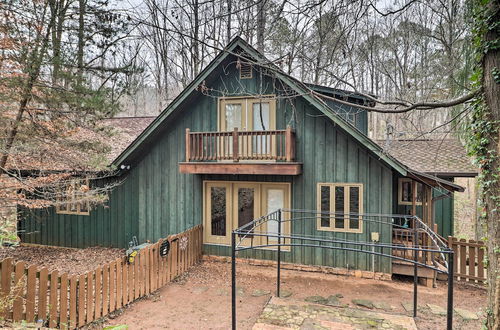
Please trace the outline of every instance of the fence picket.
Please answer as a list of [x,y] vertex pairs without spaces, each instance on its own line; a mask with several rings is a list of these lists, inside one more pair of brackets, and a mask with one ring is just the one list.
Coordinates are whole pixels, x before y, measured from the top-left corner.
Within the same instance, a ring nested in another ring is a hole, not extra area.
[[14,286],[17,289],[14,293],[13,310],[13,321],[17,322],[23,320],[23,305],[24,287],[26,287],[25,270],[26,263],[22,261],[16,263],[15,267]]
[[151,291],[150,292],[151,283],[150,278],[152,273],[150,260],[151,256],[151,249],[149,248],[150,249],[145,249],[144,253],[145,261],[144,267],[145,273],[145,295],[149,294]]
[[51,272],[50,277],[50,287],[49,310],[49,328],[53,328],[57,326],[58,315],[57,311],[58,303],[58,287],[59,279],[58,272],[59,271],[55,270]]
[[116,291],[115,282],[116,278],[115,267],[115,263],[111,263],[109,266],[109,312],[113,312],[116,308]]
[[70,283],[70,310],[69,327],[72,329],[77,327],[77,277],[75,276],[71,276]]
[[61,329],[67,329],[68,327],[68,277],[67,273],[63,273],[60,277],[59,308],[59,325]]
[[485,268],[484,263],[484,253],[483,244],[482,241],[480,245],[478,248],[478,278],[482,278],[485,279],[484,268]]
[[102,283],[103,283],[102,296],[102,315],[104,316],[108,314],[109,308],[109,293],[108,295],[109,289],[109,265],[105,265],[103,268]]
[[94,272],[92,271],[87,273],[87,299],[86,318],[88,324],[94,320],[94,287],[93,283],[94,277]]
[[[11,290],[11,282],[12,278],[11,274],[12,272],[12,268],[13,258],[5,258],[1,263],[1,286],[2,296],[5,296],[4,297],[9,295]],[[9,310],[6,310],[2,313],[4,318],[8,318],[9,314]]]
[[139,298],[140,276],[140,269],[139,265],[140,259],[140,254],[139,254],[135,257],[134,264],[134,300]]
[[36,286],[37,288],[36,277],[37,269],[36,265],[32,265],[28,267],[27,287],[26,310],[26,320],[29,322],[34,322],[35,314]]
[[99,266],[95,271],[95,304],[94,308],[95,314],[95,318],[98,319],[101,317],[102,313],[102,308],[101,304],[102,298],[102,270]]
[[129,270],[128,269],[128,264],[125,259],[122,263],[122,296],[123,306],[127,305],[128,303],[128,274]]
[[120,258],[116,260],[116,309],[118,309],[122,307],[123,306],[122,301],[122,271],[123,271],[121,258]]
[[79,276],[78,280],[77,295],[78,301],[77,306],[78,326],[80,327],[84,325],[85,325],[85,321],[86,317],[85,310],[86,306],[85,302],[86,294],[85,296],[86,276],[83,274]]
[[48,269],[44,267],[44,268],[40,269],[39,274],[39,279],[38,312],[38,320],[44,320],[44,322],[47,318],[47,304],[48,282]]
[[[468,247],[469,251],[469,276],[477,277],[476,276],[476,247],[474,246],[470,246]],[[471,240],[468,242],[473,244],[476,242],[472,240]]]

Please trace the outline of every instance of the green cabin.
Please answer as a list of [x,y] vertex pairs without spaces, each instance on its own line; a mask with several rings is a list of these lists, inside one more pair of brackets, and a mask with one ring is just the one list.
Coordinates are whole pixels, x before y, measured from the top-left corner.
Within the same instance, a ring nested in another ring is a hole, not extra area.
[[[242,39],[236,37],[157,118],[111,119],[111,125],[136,132],[129,144],[112,163],[120,170],[117,176],[89,183],[98,186],[114,182],[121,183],[110,192],[107,204],[92,209],[82,204],[25,212],[18,225],[22,242],[27,243],[73,247],[104,246],[125,248],[135,235],[140,243],[175,234],[199,224],[204,224],[204,254],[228,256],[231,230],[280,208],[375,214],[418,214],[429,226],[437,223],[439,232],[444,236],[452,233],[452,199],[449,192],[464,190],[452,182],[453,172],[442,175],[416,170],[385,151],[380,144],[368,138],[368,115],[363,108],[372,106],[370,101],[357,94],[326,87],[305,84],[283,73]],[[380,242],[392,243],[394,239],[390,217],[385,217],[386,225],[347,219],[291,223],[282,229],[289,233],[343,238],[368,242],[376,232]],[[390,260],[352,252],[297,248],[292,247],[283,253],[282,260],[298,264],[318,265],[392,273],[393,265]],[[271,249],[248,250],[245,257],[260,259],[273,259],[276,253]],[[448,195],[433,202],[433,198]]]

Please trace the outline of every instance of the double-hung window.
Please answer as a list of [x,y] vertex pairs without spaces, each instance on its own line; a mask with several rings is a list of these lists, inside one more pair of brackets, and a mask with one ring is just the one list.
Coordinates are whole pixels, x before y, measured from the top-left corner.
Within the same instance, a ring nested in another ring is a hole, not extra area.
[[358,183],[318,183],[317,190],[317,205],[318,211],[317,230],[360,233],[363,231],[362,221],[363,203],[363,185]]

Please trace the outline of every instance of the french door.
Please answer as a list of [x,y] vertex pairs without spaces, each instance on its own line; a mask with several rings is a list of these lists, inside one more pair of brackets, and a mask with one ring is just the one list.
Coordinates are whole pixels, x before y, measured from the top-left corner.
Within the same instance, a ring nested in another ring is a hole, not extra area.
[[[290,204],[290,183],[237,182],[204,181],[204,221],[205,243],[230,245],[230,241],[231,231],[246,224],[258,218],[281,208],[289,208]],[[250,227],[248,233],[243,236],[243,244],[247,245],[251,244],[255,245],[275,243],[276,239],[253,236],[253,231]],[[278,233],[278,223],[275,221],[267,221],[264,226],[258,229],[259,232]],[[289,234],[290,230],[289,222],[283,222],[281,232]]]
[[[276,130],[276,121],[275,98],[224,98],[219,100],[219,131],[232,131],[236,128],[240,131],[267,131]],[[264,150],[268,151],[266,147],[271,145],[271,136],[265,137],[265,141],[261,138],[255,136],[250,139],[246,139],[242,136],[239,140],[239,149],[244,154],[252,153],[253,154],[261,154]],[[232,152],[232,141],[230,141],[230,147],[229,152]]]

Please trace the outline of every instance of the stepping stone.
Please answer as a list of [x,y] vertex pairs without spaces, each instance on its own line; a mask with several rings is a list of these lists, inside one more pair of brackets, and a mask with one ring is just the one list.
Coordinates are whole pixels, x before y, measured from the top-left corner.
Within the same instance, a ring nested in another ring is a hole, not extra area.
[[327,299],[325,305],[332,306],[339,306],[341,305],[339,299],[338,295],[330,295]]
[[380,302],[375,301],[373,304],[374,308],[379,309],[386,311],[390,311],[393,310],[393,307],[388,304],[384,302]]
[[321,304],[325,304],[329,301],[327,299],[321,296],[309,296],[304,299],[304,301],[314,303]]
[[363,299],[353,299],[352,302],[353,303],[356,305],[364,307],[371,309],[375,308],[374,307],[374,305],[372,301]]
[[477,314],[473,312],[463,309],[458,308],[454,308],[454,310],[462,319],[467,320],[478,320],[479,318]]
[[285,290],[280,290],[280,298],[287,298],[291,296],[292,296],[293,293],[291,291]]
[[268,295],[272,292],[268,290],[264,290],[256,289],[256,291],[255,289],[251,295],[254,297],[259,297],[263,296]]
[[432,314],[442,316],[446,316],[447,314],[447,310],[444,308],[440,306],[431,304],[427,304],[427,306]]

